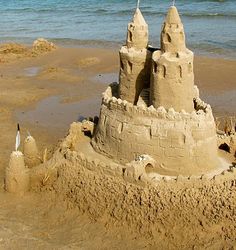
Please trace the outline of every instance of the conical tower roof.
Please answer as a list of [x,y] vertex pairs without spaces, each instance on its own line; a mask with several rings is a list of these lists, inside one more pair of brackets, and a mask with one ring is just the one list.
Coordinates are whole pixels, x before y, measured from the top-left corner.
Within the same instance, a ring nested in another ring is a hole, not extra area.
[[165,21],[165,23],[172,24],[178,24],[182,23],[177,9],[175,6],[173,6],[169,8]]
[[185,39],[184,28],[182,23],[177,9],[175,6],[171,6],[168,11],[163,27],[161,35],[161,48],[163,52],[169,52],[174,53],[186,51]]
[[142,49],[147,47],[148,43],[148,26],[139,8],[137,7],[134,14],[132,22],[128,24],[127,40],[126,44],[128,48],[132,48],[131,47],[138,49]]
[[139,8],[136,8],[136,10],[133,17],[133,21],[132,21],[134,25],[138,25],[147,26],[147,24]]

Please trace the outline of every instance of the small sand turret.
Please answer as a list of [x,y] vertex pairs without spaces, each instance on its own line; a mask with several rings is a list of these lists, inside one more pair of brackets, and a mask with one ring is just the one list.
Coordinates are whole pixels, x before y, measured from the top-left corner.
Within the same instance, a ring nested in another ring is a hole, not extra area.
[[120,84],[119,91],[119,97],[124,100],[126,100],[136,105],[139,95],[143,88],[148,88],[150,85],[150,77],[149,68],[151,61],[151,53],[147,50],[148,44],[148,26],[144,19],[142,14],[139,8],[137,8],[134,14],[133,21],[128,24],[128,29],[127,36],[126,45],[121,48],[120,53],[120,71],[119,80]]
[[161,32],[161,51],[157,51],[153,53],[152,60],[151,88],[150,92],[151,104],[156,108],[162,106],[167,109],[172,108],[178,112],[184,110],[191,113],[194,109],[194,104],[193,100],[194,96],[194,85],[193,62],[193,53],[185,47],[185,37],[183,25],[180,18],[177,10],[175,6],[172,6],[169,10]]
[[23,154],[19,151],[13,151],[10,157],[10,161],[8,166],[5,171],[5,190],[11,193],[22,194],[29,190],[29,175],[27,167],[25,165],[24,158]]
[[147,48],[148,44],[148,26],[139,8],[136,8],[136,10],[134,14],[132,22],[128,24],[127,40],[126,43],[128,44],[126,44],[128,48],[133,48],[140,49]]
[[25,161],[26,165],[30,168],[35,166],[41,163],[41,162],[38,149],[36,143],[35,139],[30,135],[28,136],[27,136],[24,142],[24,151]]

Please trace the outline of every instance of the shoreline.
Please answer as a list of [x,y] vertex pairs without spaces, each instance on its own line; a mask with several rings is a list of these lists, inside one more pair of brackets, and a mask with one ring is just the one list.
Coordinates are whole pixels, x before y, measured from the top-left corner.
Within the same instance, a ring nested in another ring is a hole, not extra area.
[[[88,40],[68,38],[55,38],[45,37],[47,40],[58,45],[60,48],[75,49],[95,49],[114,50],[118,51],[123,44],[125,44],[125,35],[123,41],[124,42],[120,41],[98,40]],[[194,52],[195,53],[195,57],[199,57],[215,59],[220,59],[230,61],[236,61],[236,50],[232,52],[225,50],[228,52],[226,53],[221,53],[217,52],[218,50],[210,52],[206,51],[200,50],[195,46],[197,45],[191,46],[192,45],[187,43],[188,48]],[[11,38],[7,39],[3,38],[4,42],[0,42],[0,46],[2,45],[11,43],[22,44],[26,46],[31,46],[33,41],[36,39],[32,37],[28,37],[30,38]],[[149,45],[155,47],[159,47],[161,45],[156,44],[153,46],[153,42]]]

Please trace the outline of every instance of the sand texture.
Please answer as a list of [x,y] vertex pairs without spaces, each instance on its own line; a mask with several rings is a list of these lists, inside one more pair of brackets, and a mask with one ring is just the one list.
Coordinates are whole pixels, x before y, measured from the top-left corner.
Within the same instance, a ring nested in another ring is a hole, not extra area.
[[[116,51],[102,49],[58,48],[50,52],[39,53],[33,57],[26,55],[16,56],[26,50],[24,46],[20,45],[13,50],[1,52],[0,77],[1,92],[0,97],[0,126],[1,130],[0,171],[1,183],[0,200],[0,249],[160,249],[232,249],[236,244],[235,204],[236,196],[235,173],[227,173],[214,180],[185,182],[162,182],[155,187],[137,185],[125,182],[123,179],[85,168],[79,164],[74,164],[68,157],[73,150],[52,155],[61,143],[57,141],[66,135],[71,122],[75,121],[81,113],[88,115],[101,105],[101,94],[112,80],[113,73],[118,72],[119,60]],[[202,99],[211,104],[214,114],[221,117],[236,115],[235,83],[236,75],[236,62],[220,59],[197,57],[194,62],[195,74],[195,81],[199,88]],[[3,178],[10,155],[14,148],[15,141],[16,123],[20,120],[22,131],[22,141],[26,138],[28,129],[36,141],[41,161],[47,147],[47,159],[51,158],[44,168],[36,167],[34,171],[41,171],[41,180],[35,179],[34,192],[27,193],[23,198],[4,192]],[[33,113],[43,100],[60,96],[60,108],[75,104],[75,117],[69,109],[60,114],[56,108],[47,113],[52,100],[48,102],[45,111],[45,119],[41,119],[40,113]],[[94,103],[88,108],[87,103]]]

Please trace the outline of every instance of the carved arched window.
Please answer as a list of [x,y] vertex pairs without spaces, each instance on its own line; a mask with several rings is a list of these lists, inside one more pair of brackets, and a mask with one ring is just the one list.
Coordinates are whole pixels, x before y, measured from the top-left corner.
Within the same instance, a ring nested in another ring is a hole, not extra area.
[[166,76],[166,69],[165,65],[159,65],[158,68],[158,75],[161,77],[165,78]]
[[164,35],[165,42],[171,43],[172,40],[171,39],[170,35],[167,33]]
[[153,73],[155,73],[156,74],[158,70],[158,66],[156,62],[154,62],[153,65]]
[[132,36],[132,32],[130,31],[128,31],[128,38],[130,39],[128,39],[131,43],[133,38]]
[[120,68],[123,72],[124,68],[124,64],[122,60],[120,58]]

